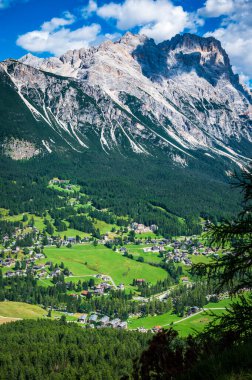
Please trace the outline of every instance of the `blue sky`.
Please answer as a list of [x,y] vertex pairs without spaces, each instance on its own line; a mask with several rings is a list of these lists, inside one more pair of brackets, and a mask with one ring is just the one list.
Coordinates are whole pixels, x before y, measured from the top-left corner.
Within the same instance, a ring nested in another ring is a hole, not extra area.
[[137,33],[142,33],[154,38],[157,43],[170,38],[177,33],[190,32],[207,36],[212,35],[219,39],[229,55],[235,71],[239,73],[244,81],[249,82],[252,77],[252,0],[112,0],[0,0],[0,61],[9,57],[18,58],[29,52],[39,56],[60,55],[70,49],[96,45],[106,39],[117,39],[128,30]]

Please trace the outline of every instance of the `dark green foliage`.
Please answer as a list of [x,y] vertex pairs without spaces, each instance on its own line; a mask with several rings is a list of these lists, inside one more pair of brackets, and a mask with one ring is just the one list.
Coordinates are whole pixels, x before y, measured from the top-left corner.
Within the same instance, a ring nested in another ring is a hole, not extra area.
[[[251,355],[252,343],[251,337],[240,342],[234,346],[228,344],[228,341],[204,340],[202,336],[194,337],[190,336],[185,339],[179,338],[176,331],[169,329],[158,334],[153,338],[148,349],[143,352],[139,361],[135,367],[134,376],[134,380],[218,380],[243,380],[251,379],[252,365]],[[220,326],[218,328],[221,334]]]
[[46,227],[45,231],[46,229],[46,231],[49,235],[53,235],[54,231],[53,225],[51,224],[49,220],[45,219],[44,222]]
[[[11,210],[12,214],[18,214],[24,212],[29,212],[33,214],[41,214],[47,209],[54,207],[59,207],[64,205],[64,201],[57,196],[53,190],[47,188],[48,182],[46,178],[35,178],[32,174],[28,174],[27,168],[23,164],[20,175],[10,175],[8,179],[3,177],[6,172],[6,168],[0,168],[1,172],[0,185],[1,203],[1,207]],[[10,160],[4,164],[11,170]],[[16,168],[14,171],[20,169]]]
[[60,219],[56,219],[54,223],[54,225],[56,228],[58,232],[66,231],[67,230],[67,226],[65,222],[61,221]]
[[0,380],[10,380],[25,379],[33,380],[50,379],[65,379],[72,380],[76,379],[95,380],[116,380],[127,376],[132,373],[133,363],[147,345],[150,335],[133,332],[122,331],[113,329],[91,330],[84,330],[75,324],[66,324],[63,319],[57,322],[43,320],[35,321],[21,321],[0,326]]
[[23,223],[21,222],[9,222],[4,220],[0,220],[0,241],[2,241],[3,237],[6,235],[8,235],[10,238],[13,233],[14,233],[16,228],[21,228],[23,227]]
[[[116,223],[121,226],[128,225],[128,219],[147,225],[155,224],[159,226],[158,232],[164,236],[196,234],[200,232],[199,217],[209,218],[214,221],[232,216],[237,208],[239,194],[230,192],[225,175],[219,164],[214,167],[204,163],[202,169],[200,161],[194,160],[190,166],[186,168],[175,167],[162,155],[157,159],[145,157],[131,156],[126,159],[113,153],[108,157],[99,152],[95,156],[90,152],[86,152],[81,155],[71,154],[71,158],[66,152],[64,158],[53,154],[23,162],[13,161],[3,156],[0,161],[1,178],[0,183],[0,207],[8,209],[14,214],[25,212],[41,215],[48,209],[53,219],[66,220],[67,215],[75,216],[77,211],[65,209],[66,201],[58,196],[57,192],[47,187],[50,179],[54,177],[63,177],[80,184],[82,192],[89,195],[95,207],[100,210],[107,209],[111,212],[97,211],[92,211],[92,217],[113,223],[117,214]],[[117,218],[125,215],[127,219]]]
[[[143,297],[149,297],[152,295],[160,293],[166,290],[171,286],[172,282],[170,277],[168,277],[168,278],[162,281],[158,281],[155,285],[147,284],[149,283],[144,282],[138,285],[138,290]],[[133,285],[137,285],[137,280],[133,280]]]
[[137,380],[171,380],[177,378],[179,374],[181,374],[187,369],[191,367],[196,360],[197,354],[197,344],[189,337],[186,342],[178,338],[178,333],[170,328],[169,330],[156,335],[152,340],[148,349],[144,351],[138,364],[135,370],[135,374],[134,378]]
[[[146,380],[151,379],[210,379],[251,379],[252,363],[251,355],[247,354],[246,349],[251,351],[252,345],[252,293],[246,293],[239,297],[238,302],[233,302],[227,310],[221,317],[215,318],[205,330],[194,338],[190,337],[181,343],[176,341],[178,335],[173,331],[161,333],[153,339],[149,348],[142,356],[136,371],[138,378]],[[231,251],[213,263],[194,265],[193,270],[194,274],[202,275],[204,281],[207,274],[208,285],[198,283],[195,288],[188,291],[182,288],[175,291],[175,293],[182,291],[175,299],[175,310],[177,298],[179,303],[177,312],[183,312],[183,298],[186,294],[186,304],[190,301],[189,295],[193,296],[191,302],[205,303],[204,296],[210,284],[215,291],[230,289],[233,294],[245,289],[251,291],[252,245],[251,215],[252,209],[251,205],[252,199],[252,174],[251,167],[249,172],[244,172],[238,186],[242,188],[244,195],[243,210],[233,222],[225,222],[217,226],[211,226],[209,233],[214,243],[229,247]],[[154,348],[157,353],[153,359]]]
[[25,234],[22,238],[18,237],[16,240],[15,246],[20,247],[31,247],[33,244],[33,240],[35,233],[27,233],[29,234]]
[[[95,311],[113,318],[117,317],[125,321],[131,313],[141,313],[145,316],[152,314],[162,314],[170,310],[170,304],[155,299],[147,303],[143,304],[132,300],[132,294],[126,294],[125,291],[117,291],[111,290],[109,295],[95,297],[91,297],[86,299],[79,297],[77,298],[67,294],[67,287],[62,273],[53,277],[53,286],[46,287],[38,285],[37,281],[31,274],[24,278],[20,277],[2,278],[0,285],[0,301],[6,299],[10,301],[27,302],[27,303],[43,305],[45,307],[52,307],[70,312],[93,312]],[[77,292],[82,290],[81,282],[76,285],[70,283],[69,290]],[[50,265],[50,272],[58,268],[57,263],[55,266]],[[69,276],[69,270],[64,267],[63,273]],[[94,286],[93,278],[88,283],[89,287]],[[84,289],[88,285],[84,284]]]
[[[120,154],[117,150],[111,151],[109,155],[105,154],[93,129],[88,124],[83,125],[89,149],[82,149],[75,138],[61,128],[57,134],[59,127],[55,122],[52,129],[44,120],[36,120],[16,91],[8,75],[1,69],[0,76],[0,141],[5,142],[13,138],[30,142],[40,149],[43,141],[50,139],[55,142],[52,153],[48,154],[43,148],[43,153],[29,160],[13,161],[1,153],[0,168],[0,207],[4,207],[14,214],[25,212],[41,215],[47,210],[54,210],[65,206],[65,201],[60,198],[58,193],[47,187],[48,181],[54,177],[64,178],[81,185],[83,192],[91,197],[95,207],[101,210],[108,209],[110,213],[98,212],[95,217],[112,222],[115,215],[122,216],[146,225],[155,224],[159,226],[159,233],[165,236],[174,235],[187,235],[201,232],[199,217],[209,218],[214,221],[233,216],[238,207],[239,195],[230,191],[227,185],[228,179],[224,171],[231,170],[235,166],[229,161],[217,155],[214,159],[205,155],[205,151],[190,151],[192,158],[188,158],[188,167],[182,167],[175,164],[170,156],[177,152],[171,148],[155,148],[153,142],[147,143],[148,149],[153,155],[148,156],[133,154],[128,142],[122,137]],[[142,122],[173,143],[174,141],[155,120],[155,116],[145,117],[140,111],[139,100],[132,96],[121,94],[125,102]],[[63,79],[47,73],[45,79],[63,83],[62,93],[71,86],[76,92],[76,96],[83,108],[88,107],[95,108],[97,112],[101,112],[96,101],[81,91],[77,82]],[[27,96],[32,104],[43,113],[36,101],[36,97],[30,88]],[[13,72],[20,65],[14,61],[8,65],[9,72]],[[51,107],[57,103],[57,99],[51,104],[48,94],[45,94],[45,104]],[[127,223],[125,219],[119,218],[116,223],[122,227]],[[248,143],[243,150],[248,152],[251,147]],[[75,151],[65,142],[67,141],[80,152]],[[166,119],[165,123],[170,124],[170,120]],[[58,226],[60,231],[65,226]],[[117,103],[114,108],[120,108]]]
[[224,255],[213,263],[207,265],[205,264],[198,264],[193,267],[193,272],[199,275],[206,275],[210,279],[214,277],[220,289],[228,285],[230,290],[234,293],[242,289],[251,287],[252,279],[252,168],[250,168],[250,172],[244,172],[237,185],[242,188],[244,195],[243,209],[236,219],[230,222],[226,221],[221,224],[216,226],[212,225],[209,228],[209,236],[213,244],[228,248],[229,252],[228,254]]
[[90,219],[83,215],[79,215],[77,216],[73,216],[68,218],[69,224],[70,222],[69,227],[75,229],[88,233],[95,233],[95,229]]
[[209,380],[251,380],[252,366],[251,358],[252,346],[252,341],[248,340],[236,346],[225,348],[221,350],[217,350],[213,348],[212,352],[202,356],[200,360],[196,363],[190,371],[188,371],[183,375],[178,376],[178,380],[202,380],[200,379]]

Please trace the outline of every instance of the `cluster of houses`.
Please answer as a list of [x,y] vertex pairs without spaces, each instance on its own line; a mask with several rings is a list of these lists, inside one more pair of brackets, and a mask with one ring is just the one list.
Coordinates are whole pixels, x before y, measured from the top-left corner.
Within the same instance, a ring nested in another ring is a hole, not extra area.
[[[166,251],[166,247],[170,242],[170,240],[168,239],[160,239],[162,240],[154,239],[146,239],[143,241],[138,241],[137,244],[142,245],[147,245],[147,247],[144,247],[143,250],[144,253],[150,252],[157,253],[165,252]],[[127,248],[126,247],[122,247],[118,249],[117,248],[117,252],[123,253],[127,252]],[[126,241],[125,240],[124,245],[132,244],[132,242],[128,242]]]
[[55,184],[59,185],[64,184],[68,184],[69,182],[69,180],[62,180],[58,178],[52,178],[54,179],[50,180],[49,184]]
[[[217,294],[210,294],[206,296],[208,302],[218,302],[218,301],[230,298],[230,294],[227,290],[226,292],[224,292]],[[250,290],[245,288],[242,290],[246,291]]]
[[145,327],[140,327],[136,329],[139,332],[144,333],[151,332],[155,334],[161,331],[162,329],[162,327],[160,326],[154,326],[153,328],[149,329],[143,328]]
[[192,261],[191,260],[188,256],[188,252],[184,250],[182,251],[176,249],[175,248],[174,253],[168,252],[166,256],[166,262],[170,262],[171,261],[175,263],[179,263],[183,264],[187,266],[191,266],[192,265]]
[[56,268],[54,271],[50,272],[48,269],[51,263],[49,262],[48,262],[44,264],[38,264],[36,263],[34,258],[30,258],[32,259],[26,259],[25,262],[25,269],[11,270],[6,272],[5,275],[8,278],[16,276],[27,276],[28,273],[33,275],[34,277],[41,278],[52,278],[61,274],[62,274],[62,270],[60,268]]
[[144,253],[151,252],[157,253],[164,252],[165,250],[165,249],[164,245],[155,245],[151,247],[147,247],[143,248]]
[[14,265],[15,263],[15,259],[10,257],[9,257],[5,259],[1,259],[0,257],[0,266],[5,267],[10,267]]
[[107,327],[123,329],[127,329],[127,322],[123,321],[122,322],[119,318],[111,319],[107,316],[102,316],[101,318],[96,314],[91,314],[89,317],[87,314],[83,314],[78,318],[78,322],[84,324],[88,327],[93,328],[102,328]]
[[[81,291],[80,295],[81,297],[85,297],[87,298],[93,295],[100,296],[98,295],[102,295],[108,292],[112,287],[113,286],[109,283],[105,281],[99,284],[95,285],[89,290],[85,290]],[[78,297],[78,295],[76,294],[70,294],[73,296]],[[66,286],[68,286],[68,283],[66,283]]]
[[[26,276],[28,272],[31,273],[36,276],[37,275],[38,277],[42,277],[48,274],[46,270],[44,270],[45,266],[44,264],[38,265],[36,265],[36,260],[39,260],[45,258],[45,255],[41,253],[36,253],[32,250],[30,250],[29,255],[22,260],[22,269],[10,270],[5,273],[6,278],[7,277],[22,276]],[[3,267],[9,268],[10,267],[14,267],[18,259],[14,257],[8,257],[6,258],[0,258],[0,266]],[[10,255],[10,251],[6,249],[4,252]],[[18,249],[17,253],[20,250]]]
[[52,178],[54,179],[50,180],[49,184],[57,185],[67,190],[71,190],[73,189],[73,185],[71,185],[69,180],[61,180],[57,178]]
[[182,241],[175,240],[169,244],[169,249],[166,255],[166,262],[170,262],[179,263],[183,264],[187,266],[191,266],[192,262],[189,255],[193,255],[197,256],[201,255],[206,256],[211,256],[218,257],[218,254],[216,253],[217,249],[212,248],[208,247],[205,247],[203,243],[197,241],[190,238],[188,238]]
[[131,224],[131,229],[135,231],[135,233],[141,234],[144,233],[156,232],[158,230],[158,226],[154,224],[153,224],[150,226],[145,226],[144,224],[140,224],[135,222]]
[[[198,256],[198,255],[218,257],[219,255],[216,253],[217,249],[213,249],[205,246],[200,242],[195,239],[187,238],[182,241],[177,240],[161,239],[162,240],[154,239],[147,239],[139,244],[148,246],[143,248],[143,253],[163,253],[165,258],[166,258],[166,262],[170,262],[179,263],[183,264],[187,266],[191,266],[192,262],[190,256],[193,255]],[[127,247],[122,247],[117,251],[123,253],[127,252]],[[124,244],[127,245],[127,242]]]
[[90,241],[90,239],[89,237],[85,237],[77,241],[76,237],[68,237],[62,238],[59,236],[48,236],[47,239],[47,245],[54,245],[67,246],[68,244],[85,243]]
[[[27,235],[29,233],[33,233],[34,237],[33,238],[33,244],[38,247],[42,245],[42,242],[44,238],[44,234],[41,233],[38,228],[29,226],[25,226],[25,228],[23,229],[17,228],[15,229],[15,233],[13,233],[11,237],[7,235],[6,234],[3,238],[3,245],[7,248],[3,251],[10,253],[15,254],[19,252],[21,248],[17,246],[17,242],[20,240],[24,239]],[[70,243],[76,243],[76,238],[74,237],[66,237],[65,239],[60,237],[61,236],[49,236],[48,234],[47,239],[47,245],[56,245],[60,243],[60,245],[66,245]],[[83,242],[89,241],[89,237],[88,239],[84,238]]]

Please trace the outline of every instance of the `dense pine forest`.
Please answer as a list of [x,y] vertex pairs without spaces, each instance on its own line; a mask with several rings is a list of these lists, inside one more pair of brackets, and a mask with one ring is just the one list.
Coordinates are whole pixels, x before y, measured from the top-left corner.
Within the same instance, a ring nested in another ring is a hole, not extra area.
[[[152,334],[142,334],[138,332],[131,332],[108,329],[94,330],[84,330],[75,324],[67,324],[63,321],[55,322],[42,320],[38,321],[27,320],[0,326],[0,380],[7,380],[27,379],[31,380],[52,379],[65,379],[72,380],[76,379],[95,380],[114,380],[122,378],[128,379],[133,371],[133,363],[147,346]],[[19,349],[22,343],[22,350]]]
[[[96,209],[108,209],[116,215],[126,217],[140,223],[147,225],[155,224],[160,226],[160,234],[184,235],[197,234],[201,232],[199,224],[200,218],[209,219],[215,222],[225,218],[231,218],[239,207],[240,198],[238,192],[231,190],[229,184],[230,180],[216,162],[215,166],[209,170],[209,163],[205,162],[205,172],[198,169],[196,159],[193,167],[182,168],[178,166],[170,166],[162,156],[159,160],[144,157],[136,158],[130,157],[126,160],[117,155],[113,157],[107,157],[100,153],[95,156],[86,153],[81,156],[73,155],[60,160],[53,154],[42,159],[35,158],[31,161],[15,162],[3,157],[0,164],[1,177],[0,182],[0,207],[4,208],[15,214],[26,212],[35,213],[41,215],[46,210],[63,206],[64,201],[57,196],[52,190],[47,187],[49,180],[55,176],[79,184],[82,192],[89,195]],[[72,226],[76,225],[79,221],[71,220]]]

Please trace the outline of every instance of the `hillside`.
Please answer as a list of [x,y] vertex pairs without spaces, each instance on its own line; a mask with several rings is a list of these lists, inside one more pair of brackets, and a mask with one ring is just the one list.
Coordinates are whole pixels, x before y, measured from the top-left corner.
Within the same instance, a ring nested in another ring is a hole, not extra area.
[[5,323],[4,318],[23,319],[35,319],[45,317],[47,312],[40,307],[36,305],[30,305],[26,303],[20,302],[14,302],[6,301],[4,302],[0,302],[0,323]]
[[[229,58],[217,40],[188,34],[176,36],[169,41],[158,44],[144,36],[128,33],[116,42],[106,42],[94,48],[70,51],[59,58],[40,59],[30,55],[25,56],[18,61],[9,59],[0,64],[0,138],[2,142],[1,159],[1,196],[0,206],[15,211],[17,203],[20,211],[38,211],[48,207],[50,195],[44,185],[52,178],[57,176],[77,181],[98,207],[111,209],[118,215],[129,215],[140,222],[149,223],[170,219],[170,225],[178,216],[197,223],[199,217],[212,218],[230,217],[238,207],[239,198],[237,194],[232,195],[227,185],[230,179],[230,172],[248,163],[251,155],[251,97],[247,90],[240,84],[238,76],[233,73]],[[180,229],[180,233],[187,233],[188,227]],[[21,194],[18,190],[26,183]],[[21,210],[21,204],[26,206]]]

